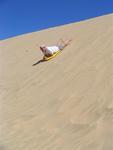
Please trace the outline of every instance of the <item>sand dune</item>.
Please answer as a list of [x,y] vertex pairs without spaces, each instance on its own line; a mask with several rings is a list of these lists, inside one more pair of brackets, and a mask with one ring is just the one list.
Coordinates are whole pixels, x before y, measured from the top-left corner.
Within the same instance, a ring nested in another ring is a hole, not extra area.
[[[113,150],[113,118],[112,79],[112,54],[113,46],[112,48],[113,30],[113,16],[112,14],[80,22],[53,28],[16,37],[1,41],[0,42],[0,119],[0,150]],[[53,45],[61,38],[70,38],[70,36],[73,40],[72,44],[66,48],[63,52],[50,61],[37,64],[38,65],[32,66],[42,58],[42,54],[39,50],[39,45],[44,44]]]

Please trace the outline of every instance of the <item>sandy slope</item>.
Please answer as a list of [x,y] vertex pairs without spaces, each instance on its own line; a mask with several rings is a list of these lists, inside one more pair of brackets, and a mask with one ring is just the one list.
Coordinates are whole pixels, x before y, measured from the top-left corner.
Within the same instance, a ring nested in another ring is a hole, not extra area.
[[[0,42],[0,150],[113,150],[113,112],[112,89],[112,52],[113,18],[112,14],[82,22],[54,28],[20,36],[6,40]],[[42,55],[38,48],[40,44],[54,45],[60,37],[67,38],[73,38],[72,44],[56,57],[53,60],[32,66],[35,63],[39,61],[42,57]]]

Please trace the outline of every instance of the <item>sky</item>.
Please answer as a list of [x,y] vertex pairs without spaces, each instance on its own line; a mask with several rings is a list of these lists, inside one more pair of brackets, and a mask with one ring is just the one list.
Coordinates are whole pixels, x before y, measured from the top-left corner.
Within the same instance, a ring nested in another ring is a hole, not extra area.
[[0,40],[6,39],[12,37],[23,34],[41,30],[44,29],[57,26],[75,22],[92,18],[108,14],[113,13],[113,0],[0,0]]

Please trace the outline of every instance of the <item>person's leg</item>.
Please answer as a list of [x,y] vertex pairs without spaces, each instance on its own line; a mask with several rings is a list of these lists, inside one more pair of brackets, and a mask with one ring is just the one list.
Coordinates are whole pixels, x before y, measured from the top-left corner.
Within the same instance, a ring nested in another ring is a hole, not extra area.
[[63,41],[63,42],[65,46],[70,44],[72,40],[71,39],[67,40]]
[[61,50],[65,48],[65,47],[69,45],[72,40],[71,39],[67,40],[65,40],[65,41],[61,39],[58,46]]

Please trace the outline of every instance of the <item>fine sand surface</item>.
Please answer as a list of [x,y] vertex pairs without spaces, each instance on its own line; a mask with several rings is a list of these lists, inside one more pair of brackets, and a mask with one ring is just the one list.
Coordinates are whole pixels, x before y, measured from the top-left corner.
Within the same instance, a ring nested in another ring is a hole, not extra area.
[[[112,87],[113,89],[112,80],[112,71],[113,67],[112,60],[112,54],[113,46],[112,48],[113,30],[113,14],[104,16],[77,23],[75,23],[50,29],[23,35],[12,38],[6,40],[0,41],[0,150],[113,150],[113,108]],[[39,45],[44,44],[49,45],[53,45],[61,38],[65,38],[63,39],[71,38],[73,39],[72,44],[53,59],[47,62],[43,62],[36,64],[42,57],[42,54],[39,49]]]

